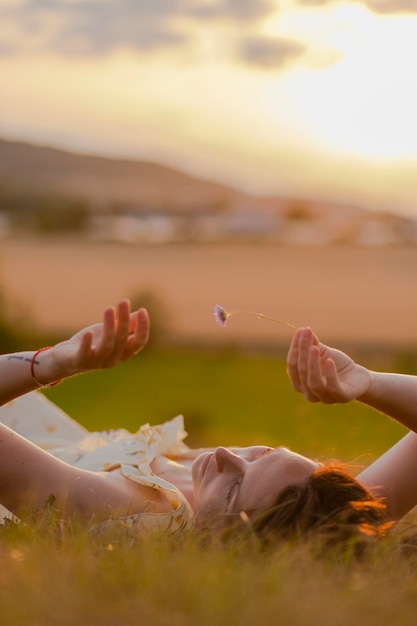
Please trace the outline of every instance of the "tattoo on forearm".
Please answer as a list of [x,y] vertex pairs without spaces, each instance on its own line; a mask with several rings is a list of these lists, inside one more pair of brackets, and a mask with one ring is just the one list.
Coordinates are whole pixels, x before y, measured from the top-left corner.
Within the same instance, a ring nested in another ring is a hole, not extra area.
[[[30,363],[31,361],[31,359],[30,358],[19,355],[8,355],[6,358],[6,360],[17,360],[26,362]],[[35,363],[38,364],[39,362],[35,360]]]

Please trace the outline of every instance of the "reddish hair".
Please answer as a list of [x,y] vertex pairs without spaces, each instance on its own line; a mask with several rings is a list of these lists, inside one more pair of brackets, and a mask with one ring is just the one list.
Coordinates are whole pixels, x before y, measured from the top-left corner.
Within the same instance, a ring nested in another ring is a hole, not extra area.
[[[281,491],[272,506],[261,512],[242,512],[240,516],[247,531],[267,547],[275,545],[279,542],[310,539],[319,539],[317,545],[325,549],[330,546],[355,544],[355,549],[385,535],[388,528],[392,526],[387,517],[385,505],[374,497],[366,488],[340,466],[327,466],[318,468],[303,483],[289,486]],[[224,537],[230,537],[234,532],[230,526]],[[242,522],[237,525],[242,531]]]
[[280,492],[272,505],[263,511],[242,511],[238,520],[225,517],[216,521],[220,522],[217,527],[223,540],[230,540],[234,534],[246,536],[253,539],[262,547],[269,549],[285,541],[296,542],[311,540],[311,545],[319,554],[337,550],[349,553],[355,556],[361,556],[367,547],[375,544],[375,540],[382,538],[393,524],[388,518],[385,505],[377,499],[347,471],[341,465],[331,465],[318,468],[302,483],[288,486]]

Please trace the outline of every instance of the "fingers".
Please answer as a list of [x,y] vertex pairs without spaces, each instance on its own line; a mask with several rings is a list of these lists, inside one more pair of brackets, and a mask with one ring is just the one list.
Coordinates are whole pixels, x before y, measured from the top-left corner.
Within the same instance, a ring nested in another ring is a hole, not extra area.
[[127,359],[136,354],[145,346],[148,340],[150,327],[149,316],[146,309],[142,308],[132,313],[129,300],[124,300],[119,303],[114,317],[111,316],[110,311],[105,313],[105,318],[108,314],[108,324],[104,326],[106,336],[105,341],[112,345],[109,355],[109,359],[108,366]]
[[331,403],[335,402],[336,395],[339,395],[340,387],[336,366],[332,358],[328,358],[322,361],[320,350],[318,346],[314,345],[310,348],[309,357],[309,363],[306,387],[307,391],[305,395],[310,401],[315,402],[320,401],[324,403]]
[[94,334],[92,330],[88,330],[82,335],[80,343],[79,351],[79,357],[82,362],[90,358],[92,350],[92,346]]
[[148,312],[143,307],[136,312],[130,315],[130,326],[131,332],[123,355],[126,360],[129,357],[136,354],[145,346],[148,341],[149,337],[150,324]]
[[97,344],[94,348],[95,357],[105,357],[111,354],[114,348],[116,331],[116,313],[114,307],[109,307],[104,312],[101,335],[98,338]]
[[112,367],[128,359],[142,349],[148,341],[150,324],[147,311],[143,308],[131,314],[130,300],[123,300],[116,307],[108,307],[104,312],[103,321],[92,325],[78,332],[69,339],[55,345],[52,351],[55,368],[54,375],[56,379],[73,375],[82,372]]
[[295,333],[290,346],[287,359],[287,370],[292,385],[295,390],[304,394],[307,390],[307,382],[309,363],[309,351],[311,347],[315,342],[314,336],[310,328],[300,328]]
[[308,401],[315,402],[322,400],[322,392],[324,384],[322,369],[320,359],[320,353],[319,348],[315,345],[311,345],[308,351],[307,363],[303,372],[303,392]]
[[[110,367],[129,358],[141,350],[148,341],[150,326],[148,312],[144,308],[131,314],[131,308],[129,300],[122,300],[116,307],[110,307],[105,310],[102,324],[94,325],[91,335],[87,332],[82,336],[80,348],[80,356],[84,362],[89,361],[91,366],[102,367]],[[92,345],[93,333],[96,337],[96,345]]]
[[298,353],[301,330],[302,329],[298,329],[293,336],[287,356],[287,372],[291,382],[292,386],[296,391],[301,392],[301,382],[298,373]]
[[131,309],[129,300],[122,300],[117,307],[114,329],[114,350],[117,354],[121,354],[125,349],[128,341],[130,328],[130,319]]
[[332,398],[328,390],[328,384],[327,375],[332,376],[332,385],[338,384],[336,368],[332,366],[333,361],[330,359],[323,360],[323,356],[324,350],[317,337],[310,328],[300,328],[296,332],[291,343],[287,359],[287,368],[289,377],[292,385],[295,390],[303,394],[306,399],[311,402],[331,402]]

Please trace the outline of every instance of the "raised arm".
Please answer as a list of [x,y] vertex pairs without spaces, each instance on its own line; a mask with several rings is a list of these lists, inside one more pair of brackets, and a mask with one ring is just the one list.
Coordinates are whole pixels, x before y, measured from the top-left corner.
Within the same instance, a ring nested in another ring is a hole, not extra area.
[[51,495],[54,499],[54,508],[63,519],[77,518],[81,521],[89,522],[137,513],[170,510],[169,504],[160,492],[129,480],[116,471],[110,472],[89,471],[71,466],[48,453],[4,425],[0,423],[0,502],[19,518],[23,512],[42,510]]
[[149,334],[149,316],[144,308],[132,313],[129,300],[122,300],[115,310],[112,306],[105,310],[102,322],[90,326],[80,331],[69,339],[59,343],[49,349],[40,352],[30,351],[0,355],[0,405],[5,403],[25,393],[81,372],[112,367],[128,359],[142,349],[147,342]]
[[[86,521],[143,512],[157,512],[170,509],[165,497],[155,490],[127,480],[117,472],[93,472],[76,468],[60,460],[36,446],[3,424],[0,424],[0,502],[18,516],[27,508],[41,509],[50,495],[54,496],[56,509],[62,517],[69,518],[75,516]],[[129,300],[123,300],[116,309],[108,308],[104,313],[103,322],[85,328],[69,339],[41,352],[22,352],[0,356],[0,402],[4,403],[39,386],[82,372],[115,366],[140,351],[147,342],[149,331],[149,319],[145,308],[131,314]]]
[[417,377],[407,375],[375,372],[355,363],[349,356],[342,352],[324,345],[308,327],[296,330],[288,354],[287,363],[289,378],[294,389],[303,394],[309,402],[344,403],[354,400],[358,400],[393,418],[411,430],[417,432]]
[[342,403],[357,400],[370,406],[393,418],[411,430],[407,435],[367,468],[356,477],[375,494],[386,502],[388,513],[392,519],[399,519],[417,505],[417,378],[412,376],[374,372],[356,364],[347,354],[323,345],[309,328],[298,329],[293,338],[287,358],[288,372],[293,388],[302,394],[309,402]]

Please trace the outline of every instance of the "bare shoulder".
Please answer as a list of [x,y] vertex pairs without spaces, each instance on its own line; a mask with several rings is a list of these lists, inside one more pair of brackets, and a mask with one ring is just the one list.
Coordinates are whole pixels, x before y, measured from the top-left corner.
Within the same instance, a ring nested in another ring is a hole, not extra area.
[[172,511],[172,505],[164,494],[160,490],[145,486],[126,478],[121,472],[119,468],[109,472],[102,472],[103,480],[108,486],[109,495],[115,502],[118,501],[124,510],[123,514],[127,515],[146,512],[151,513],[164,513]]

